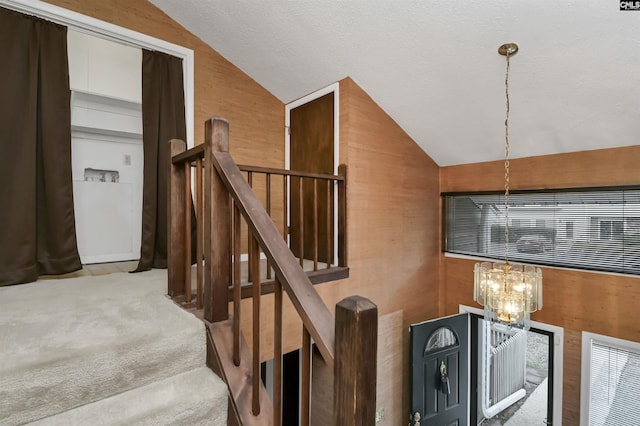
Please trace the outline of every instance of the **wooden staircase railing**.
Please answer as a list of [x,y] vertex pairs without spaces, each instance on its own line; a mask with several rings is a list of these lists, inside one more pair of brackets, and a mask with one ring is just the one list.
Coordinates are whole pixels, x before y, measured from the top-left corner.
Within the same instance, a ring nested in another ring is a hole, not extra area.
[[[183,141],[171,140],[171,156],[169,194],[169,245],[168,249],[169,295],[188,304],[191,298],[191,237],[192,233],[191,196],[191,169],[195,164],[196,270],[196,306],[204,306],[204,319],[208,327],[208,364],[227,381],[230,391],[230,424],[281,424],[282,410],[283,292],[286,292],[302,323],[302,362],[301,419],[303,425],[309,424],[310,415],[311,363],[312,343],[316,346],[334,376],[333,425],[374,424],[375,414],[377,324],[377,307],[365,298],[354,296],[337,303],[335,320],[314,288],[307,272],[303,270],[305,254],[296,259],[270,215],[271,205],[270,183],[266,185],[266,209],[249,185],[253,173],[263,173],[269,183],[273,174],[283,176],[283,198],[286,198],[287,176],[313,180],[314,195],[319,182],[337,181],[338,201],[338,268],[346,268],[346,168],[341,165],[339,176],[294,173],[272,169],[244,166],[247,179],[228,152],[228,123],[223,119],[214,117],[205,123],[205,143],[187,151]],[[274,373],[273,402],[269,402],[260,378],[261,342],[262,277],[270,278],[273,270],[274,313],[273,335],[274,343]],[[240,329],[241,319],[242,277],[243,225],[247,236],[248,274],[251,284],[252,310],[252,344],[250,352]],[[316,249],[311,259],[314,271],[318,272],[318,253]],[[283,231],[286,237],[286,201],[283,201]],[[229,292],[232,300],[233,316],[229,317]],[[266,257],[266,267],[261,270],[261,253]],[[317,229],[317,215],[313,213],[313,228]],[[331,262],[327,260],[325,268],[332,269]]]

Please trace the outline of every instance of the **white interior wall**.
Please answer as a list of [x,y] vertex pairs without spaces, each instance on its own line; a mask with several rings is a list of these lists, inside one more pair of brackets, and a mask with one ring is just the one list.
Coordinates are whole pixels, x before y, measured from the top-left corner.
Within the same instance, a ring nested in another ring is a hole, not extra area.
[[141,69],[142,53],[140,48],[128,46],[69,29],[68,34],[68,46],[70,85],[72,90],[92,93],[139,103],[142,101],[142,73]]

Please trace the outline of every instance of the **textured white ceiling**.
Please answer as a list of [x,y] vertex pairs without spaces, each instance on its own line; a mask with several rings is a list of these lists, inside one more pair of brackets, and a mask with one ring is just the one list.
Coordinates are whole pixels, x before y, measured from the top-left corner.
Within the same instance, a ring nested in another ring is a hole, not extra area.
[[512,158],[640,144],[640,12],[619,11],[619,0],[485,0],[481,1],[405,0],[296,0],[244,1],[212,0],[150,0],[284,102],[288,103],[349,75],[441,166],[500,159],[504,158],[505,60],[496,50],[504,42],[518,42],[521,51],[511,59],[510,93],[511,97],[510,137]]

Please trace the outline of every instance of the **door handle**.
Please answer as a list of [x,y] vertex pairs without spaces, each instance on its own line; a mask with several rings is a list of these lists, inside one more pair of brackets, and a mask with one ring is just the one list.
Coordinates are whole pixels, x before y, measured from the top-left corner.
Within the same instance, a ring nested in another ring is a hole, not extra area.
[[420,426],[420,423],[421,417],[419,412],[415,412],[412,416],[410,414],[410,422],[409,426]]
[[444,361],[441,361],[440,370],[441,382],[440,384],[442,393],[446,395],[450,395],[450,388],[449,379],[447,373],[446,365],[445,365]]

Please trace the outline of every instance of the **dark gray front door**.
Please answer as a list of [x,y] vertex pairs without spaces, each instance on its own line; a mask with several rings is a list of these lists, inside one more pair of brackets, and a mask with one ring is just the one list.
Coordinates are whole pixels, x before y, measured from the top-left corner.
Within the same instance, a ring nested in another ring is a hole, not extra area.
[[[447,426],[468,426],[467,406],[468,394],[468,315],[467,313],[411,325],[410,330],[411,354],[412,420],[411,425]],[[448,379],[448,387],[442,380],[442,370]]]

